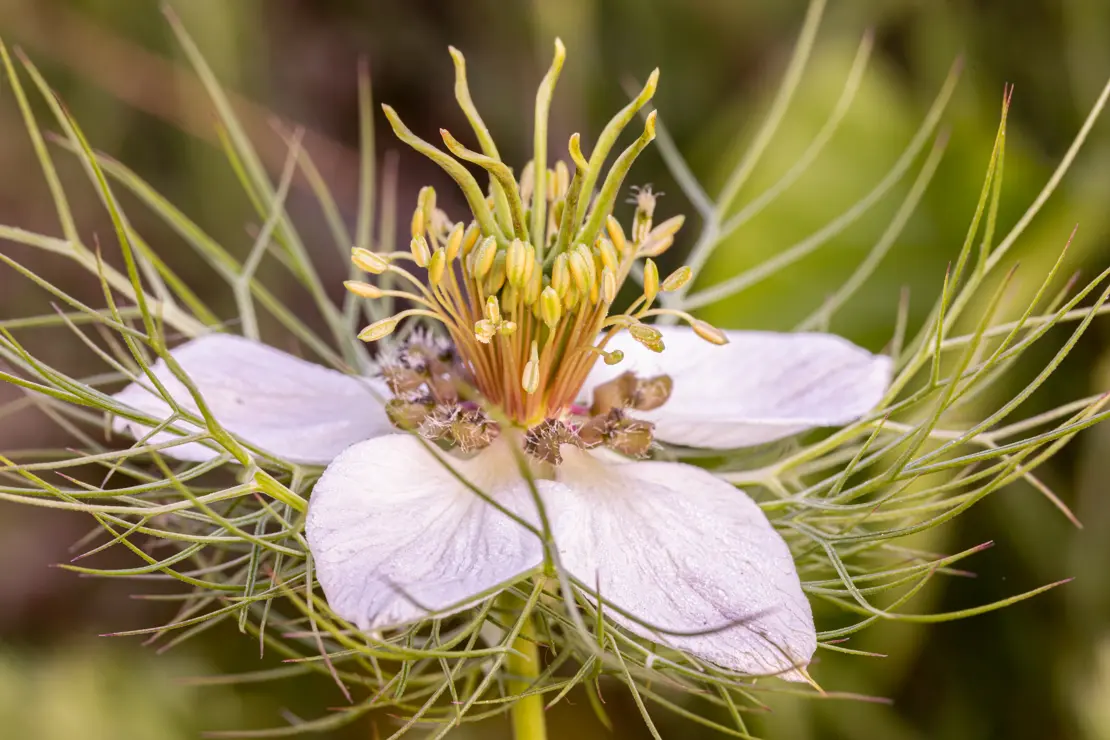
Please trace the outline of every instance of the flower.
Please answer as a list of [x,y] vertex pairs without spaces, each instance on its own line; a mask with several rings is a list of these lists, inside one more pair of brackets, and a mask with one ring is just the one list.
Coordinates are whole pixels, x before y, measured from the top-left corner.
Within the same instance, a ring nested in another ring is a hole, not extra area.
[[[600,179],[609,146],[653,92],[657,77],[606,129],[588,161],[575,134],[568,147],[571,162],[547,167],[545,145],[515,179],[469,106],[459,55],[462,101],[485,153],[472,152],[444,130],[443,141],[456,157],[489,170],[488,197],[467,169],[408,130],[388,105],[385,112],[399,137],[440,164],[458,181],[471,208],[470,219],[456,222],[437,206],[434,189],[420,191],[407,252],[352,251],[353,264],[372,275],[391,274],[393,286],[351,280],[346,288],[364,299],[401,298],[412,307],[369,324],[358,336],[365,341],[386,340],[406,317],[420,316],[441,324],[443,335],[419,331],[379,352],[379,375],[359,378],[307,362],[244,338],[216,333],[190,341],[171,352],[215,421],[262,457],[326,467],[311,493],[305,529],[317,576],[331,609],[363,630],[378,630],[464,609],[534,571],[546,560],[542,530],[549,531],[552,557],[609,619],[638,635],[739,673],[800,679],[817,646],[814,624],[789,548],[756,503],[742,491],[696,465],[648,459],[659,444],[724,450],[769,443],[810,429],[849,423],[875,408],[890,381],[891,362],[832,335],[722,331],[678,310],[652,307],[660,291],[675,290],[692,278],[686,267],[661,280],[654,259],[668,249],[683,222],[679,216],[654,224],[657,193],[640,188],[629,233],[611,213],[626,172],[655,133],[652,113],[642,134]],[[158,427],[118,417],[114,427],[153,442],[169,442],[190,428],[149,385],[134,383],[115,396],[142,417],[166,420]],[[161,360],[151,370],[181,409],[202,416],[191,391]],[[638,262],[643,264],[643,291],[624,311],[613,310],[621,290]],[[208,460],[219,453],[197,440],[162,450],[182,460]],[[561,45],[536,104],[549,97],[561,64]],[[659,315],[688,322],[678,327],[644,323]]]

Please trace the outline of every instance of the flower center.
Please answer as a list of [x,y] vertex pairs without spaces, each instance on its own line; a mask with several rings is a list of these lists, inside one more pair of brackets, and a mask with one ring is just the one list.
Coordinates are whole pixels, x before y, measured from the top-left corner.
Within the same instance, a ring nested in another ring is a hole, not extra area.
[[[382,253],[356,247],[351,258],[356,266],[374,275],[390,274],[404,286],[396,290],[354,280],[345,284],[352,293],[372,300],[386,296],[407,300],[412,307],[368,325],[358,336],[366,342],[389,337],[404,317],[421,316],[440,322],[451,340],[450,359],[424,340],[403,350],[419,371],[403,363],[385,372],[396,393],[391,413],[400,425],[429,427],[430,419],[461,447],[470,431],[479,442],[490,434],[486,412],[532,431],[537,451],[564,435],[562,424],[578,439],[644,435],[623,418],[624,408],[637,408],[635,398],[622,403],[602,399],[587,417],[608,422],[570,423],[577,397],[596,360],[619,364],[624,354],[605,348],[615,334],[626,329],[637,342],[655,353],[665,349],[660,331],[643,320],[669,313],[689,322],[700,336],[719,345],[727,341],[723,332],[680,311],[652,306],[660,291],[677,290],[692,278],[690,267],[681,267],[662,281],[654,259],[669,249],[684,220],[681,215],[654,224],[657,195],[648,186],[634,191],[635,214],[628,233],[611,213],[631,163],[655,136],[655,112],[648,114],[643,132],[615,161],[602,179],[602,170],[612,143],[654,92],[658,74],[653,73],[642,93],[608,124],[589,160],[583,155],[577,133],[569,141],[570,166],[561,160],[547,168],[546,117],[552,90],[562,64],[563,47],[557,43],[556,60],[537,93],[536,154],[517,178],[501,160],[470,99],[461,55],[456,55],[456,94],[481,143],[483,154],[466,148],[444,129],[440,134],[454,158],[413,134],[388,105],[383,108],[399,138],[438,163],[459,183],[471,209],[470,219],[456,222],[437,206],[435,190],[422,188],[412,218],[409,251]],[[622,288],[641,260],[642,293],[622,311],[612,310]],[[486,194],[459,160],[479,166],[491,175]],[[644,397],[667,398],[658,379],[635,392]],[[419,378],[430,390],[418,398],[405,389]],[[424,280],[404,263],[427,272]]]

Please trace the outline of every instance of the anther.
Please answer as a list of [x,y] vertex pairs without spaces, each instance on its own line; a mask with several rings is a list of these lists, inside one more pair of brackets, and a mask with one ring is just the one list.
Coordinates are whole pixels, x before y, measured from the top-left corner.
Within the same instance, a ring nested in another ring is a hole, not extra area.
[[375,299],[379,298],[383,295],[383,291],[377,286],[372,284],[359,281],[352,281],[350,280],[343,283],[345,288],[353,294],[362,298],[371,299]]
[[606,305],[610,305],[615,301],[618,289],[616,276],[613,270],[609,267],[605,267],[602,272],[601,283],[601,297]]
[[464,240],[464,229],[461,222],[455,225],[450,232],[446,241],[445,252],[447,262],[453,262],[459,254]]
[[497,246],[495,237],[489,236],[482,240],[474,254],[473,275],[476,279],[480,280],[486,276],[492,268],[497,254]]
[[430,261],[431,253],[428,243],[423,235],[414,235],[410,243],[410,250],[417,266],[422,267],[427,267]]
[[660,286],[659,272],[656,263],[649,257],[644,263],[643,285],[645,301],[646,305],[650,305],[658,294]]
[[569,259],[567,253],[561,253],[556,257],[552,267],[551,282],[551,286],[561,298],[565,297],[571,284],[571,277],[569,269]]
[[366,327],[357,335],[359,339],[365,342],[370,342],[377,341],[393,333],[397,326],[399,321],[398,316],[393,316],[374,322]]
[[364,271],[373,274],[381,274],[389,268],[389,263],[385,258],[378,254],[364,248],[355,247],[352,251],[352,261],[355,266]]
[[725,332],[701,320],[695,320],[691,325],[694,332],[701,338],[715,345],[724,345],[730,342]]
[[500,305],[496,296],[491,295],[487,300],[484,309],[484,315],[492,324],[499,324],[501,321]]
[[437,287],[442,281],[444,276],[447,260],[446,254],[444,248],[438,248],[432,256],[428,264],[428,272],[429,282],[433,287]]
[[688,266],[682,266],[670,274],[662,283],[661,287],[664,292],[672,292],[680,289],[692,278],[692,269]]
[[623,254],[627,248],[627,241],[622,227],[614,216],[609,215],[606,220],[606,230],[613,245],[619,254]]
[[540,314],[542,319],[547,326],[552,330],[558,324],[562,316],[563,308],[557,291],[553,287],[549,286],[543,289],[539,297]]
[[540,374],[538,350],[537,342],[534,339],[531,346],[531,351],[530,358],[524,369],[522,377],[522,386],[525,391],[530,394],[535,393],[539,386],[540,378]]
[[481,234],[480,228],[476,222],[472,222],[466,229],[463,236],[461,251],[464,257],[469,255],[476,245]]

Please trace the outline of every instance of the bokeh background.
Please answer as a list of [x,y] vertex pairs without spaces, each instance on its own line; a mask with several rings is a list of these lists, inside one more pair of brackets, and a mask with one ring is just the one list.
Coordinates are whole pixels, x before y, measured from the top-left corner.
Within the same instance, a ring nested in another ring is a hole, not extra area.
[[[308,127],[305,141],[349,218],[357,198],[357,64],[368,58],[376,100],[391,102],[418,133],[432,139],[438,126],[466,132],[453,100],[449,43],[466,52],[474,96],[507,161],[523,162],[530,148],[532,96],[558,34],[570,49],[553,110],[553,151],[575,130],[588,141],[627,98],[622,86],[663,68],[655,105],[695,172],[713,193],[750,139],[771,100],[805,13],[803,0],[748,2],[729,0],[178,0],[172,4],[238,102],[273,171],[281,167],[283,151],[270,126],[273,117]],[[900,155],[957,57],[964,59],[960,84],[943,122],[950,136],[945,157],[916,214],[873,279],[831,327],[878,351],[890,337],[899,293],[908,287],[917,321],[935,298],[970,219],[997,124],[1004,83],[1015,83],[1001,228],[1007,228],[1031,202],[1069,144],[1110,72],[1110,3],[1100,0],[831,0],[802,89],[743,196],[757,194],[789,167],[828,117],[864,31],[874,29],[877,49],[850,114],[810,173],[720,250],[701,279],[709,284],[773,254],[814,231],[866,193]],[[1076,530],[1027,484],[1012,485],[916,545],[949,552],[992,539],[996,547],[966,563],[977,577],[938,579],[910,605],[918,612],[966,608],[1073,575],[1075,582],[1003,611],[948,625],[879,624],[852,644],[890,655],[882,659],[823,655],[813,674],[826,687],[890,698],[892,704],[780,700],[756,724],[764,735],[780,738],[1110,739],[1110,427],[1081,435],[1041,476],[1077,512],[1085,528]],[[279,725],[284,713],[308,716],[343,700],[326,682],[211,687],[199,679],[260,666],[257,644],[224,625],[176,645],[96,635],[157,624],[170,606],[135,594],[158,594],[164,583],[83,579],[55,567],[94,523],[80,517],[0,504],[0,736],[32,740],[160,740]],[[213,116],[154,0],[0,0],[0,37],[25,51],[46,74],[97,147],[126,162],[224,243],[245,254],[257,221],[215,143]],[[1019,293],[1032,291],[1078,222],[1067,268],[1092,275],[1110,261],[1110,119],[1099,123],[1072,173],[1017,247]],[[847,231],[805,262],[704,313],[722,327],[787,329],[819,306],[878,238],[909,186],[910,177]],[[0,223],[55,233],[52,207],[8,85],[0,82]],[[1110,375],[1110,330],[1097,324],[1030,410],[1106,389]],[[615,686],[604,696],[615,726],[611,734],[596,722],[583,698],[552,711],[553,738],[648,737],[630,700]],[[450,209],[460,204],[442,173],[392,141],[379,113],[376,148],[380,162],[395,162],[402,224],[421,184],[434,183]],[[219,312],[231,306],[195,258],[137,205],[124,201],[137,227]],[[299,187],[289,200],[329,285],[338,286],[343,271],[309,192]],[[0,449],[65,445],[64,433],[38,415],[0,418]],[[0,320],[49,311],[46,295],[8,270],[0,273]],[[75,164],[59,153],[84,233],[110,235],[110,226]],[[667,217],[688,207],[656,151],[639,161],[631,179],[666,191],[659,210]],[[95,296],[99,288],[69,265],[0,244],[77,295]],[[332,737],[371,738],[391,734],[391,719],[378,715]],[[664,737],[693,738],[708,733],[660,713],[656,720]],[[35,349],[64,364],[75,348],[25,336]],[[508,737],[503,721],[458,731],[459,738]],[[680,264],[689,234],[664,259],[663,272]],[[1048,349],[1030,354],[1031,364],[1050,357]]]

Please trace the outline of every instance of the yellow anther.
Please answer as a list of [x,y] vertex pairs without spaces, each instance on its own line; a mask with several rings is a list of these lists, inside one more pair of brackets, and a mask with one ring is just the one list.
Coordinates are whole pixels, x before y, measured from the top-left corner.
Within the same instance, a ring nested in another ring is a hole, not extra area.
[[613,245],[619,254],[623,254],[627,248],[627,241],[622,227],[614,216],[609,215],[606,220],[606,230]]
[[464,256],[469,255],[476,245],[481,234],[480,228],[476,222],[472,222],[466,229],[463,237],[461,251]]
[[[423,219],[420,234],[423,235],[431,228],[436,210],[436,194],[434,189],[430,186],[423,186],[418,193],[417,204],[418,210],[422,211]],[[415,215],[414,213],[413,236],[417,235],[415,220]]]
[[667,250],[673,243],[674,237],[683,225],[685,218],[682,214],[666,220],[650,231],[644,239],[639,250],[639,256],[657,257]]
[[474,253],[474,260],[472,273],[475,278],[480,280],[486,276],[492,268],[497,255],[497,248],[496,239],[491,236],[484,238]]
[[729,343],[729,339],[725,332],[701,320],[695,320],[691,325],[695,333],[704,340],[716,345],[724,345]]
[[607,239],[600,239],[598,249],[600,259],[603,266],[617,272],[620,265],[620,257],[615,247],[611,241]]
[[562,298],[565,312],[569,313],[573,311],[578,304],[580,300],[581,295],[577,289],[572,285],[568,289]]
[[655,352],[663,352],[664,346],[661,333],[653,327],[642,323],[637,323],[630,326],[628,330],[632,337],[643,346]]
[[666,292],[670,292],[678,290],[684,286],[692,277],[692,269],[688,266],[682,266],[670,274],[662,283],[662,290]]
[[522,169],[519,186],[522,202],[530,202],[535,182],[534,162],[530,160]]
[[474,333],[477,340],[483,343],[488,344],[496,333],[498,329],[497,325],[487,319],[483,319],[476,322],[474,326]]
[[541,318],[548,327],[552,329],[557,325],[562,317],[563,309],[562,303],[558,294],[553,287],[549,286],[542,290],[539,299],[539,305]]
[[368,299],[376,299],[381,297],[383,293],[379,287],[372,284],[359,281],[349,281],[343,282],[344,286],[348,291],[357,296]]
[[571,277],[569,269],[569,259],[566,253],[561,253],[556,258],[553,264],[551,278],[551,286],[561,298],[565,297],[571,285]]
[[605,304],[610,305],[615,301],[618,289],[617,281],[615,272],[607,266],[602,270],[600,295]]
[[507,280],[510,285],[518,288],[523,286],[525,278],[526,260],[526,254],[527,252],[525,243],[519,239],[513,239],[506,252],[506,268]]
[[532,281],[536,266],[536,252],[535,247],[528,242],[525,246],[525,263],[523,279],[523,284],[528,285]]
[[420,235],[415,235],[410,242],[410,250],[414,258],[415,263],[420,267],[427,267],[430,261],[431,253],[428,243],[424,236]]
[[618,349],[608,352],[603,352],[602,354],[605,364],[610,366],[615,365],[622,361],[624,357],[624,352]]
[[660,286],[660,281],[658,268],[656,264],[652,259],[648,258],[644,265],[643,283],[644,295],[647,304],[650,304],[658,294]]
[[589,273],[591,282],[597,282],[599,275],[599,271],[594,254],[588,246],[580,243],[576,246],[574,251],[581,255],[584,263]]
[[373,274],[381,274],[387,270],[389,266],[389,262],[382,256],[369,250],[362,248],[354,248],[352,251],[352,261],[355,266],[364,271]]
[[433,254],[428,265],[428,271],[429,283],[434,287],[439,285],[443,280],[447,263],[446,253],[444,248],[439,248]]
[[461,222],[454,225],[447,238],[445,249],[446,261],[453,262],[459,254],[464,240],[464,229]]
[[491,294],[499,292],[506,283],[506,261],[505,252],[499,250],[496,254],[491,268],[486,278],[486,292]]
[[426,225],[427,219],[423,208],[417,206],[413,213],[411,223],[411,233],[412,237],[423,237],[426,232]]
[[396,328],[399,321],[397,317],[390,317],[374,322],[366,327],[357,335],[359,339],[365,342],[370,342],[377,341],[391,334]]
[[540,374],[537,341],[532,341],[530,358],[524,369],[522,377],[522,386],[525,391],[530,394],[536,392],[539,386]]
[[564,161],[560,160],[555,165],[554,173],[555,191],[556,198],[563,198],[566,194],[569,188],[570,177],[568,167]]
[[591,283],[590,277],[591,273],[588,262],[579,251],[576,250],[568,254],[568,267],[575,286],[579,293],[588,294]]
[[487,300],[484,309],[484,315],[490,322],[496,325],[501,322],[501,315],[499,302],[497,296],[490,295]]
[[506,284],[500,292],[500,303],[509,310],[513,310],[520,300],[522,296],[521,292],[510,284]]
[[527,280],[524,293],[524,300],[527,305],[534,306],[544,286],[543,281],[542,269],[535,269],[533,266],[533,270]]
[[554,201],[557,196],[557,191],[556,174],[553,170],[549,169],[547,171],[547,177],[545,182],[546,188],[546,197],[548,201]]
[[513,334],[517,329],[517,324],[512,321],[502,321],[498,329],[499,333],[505,336]]

